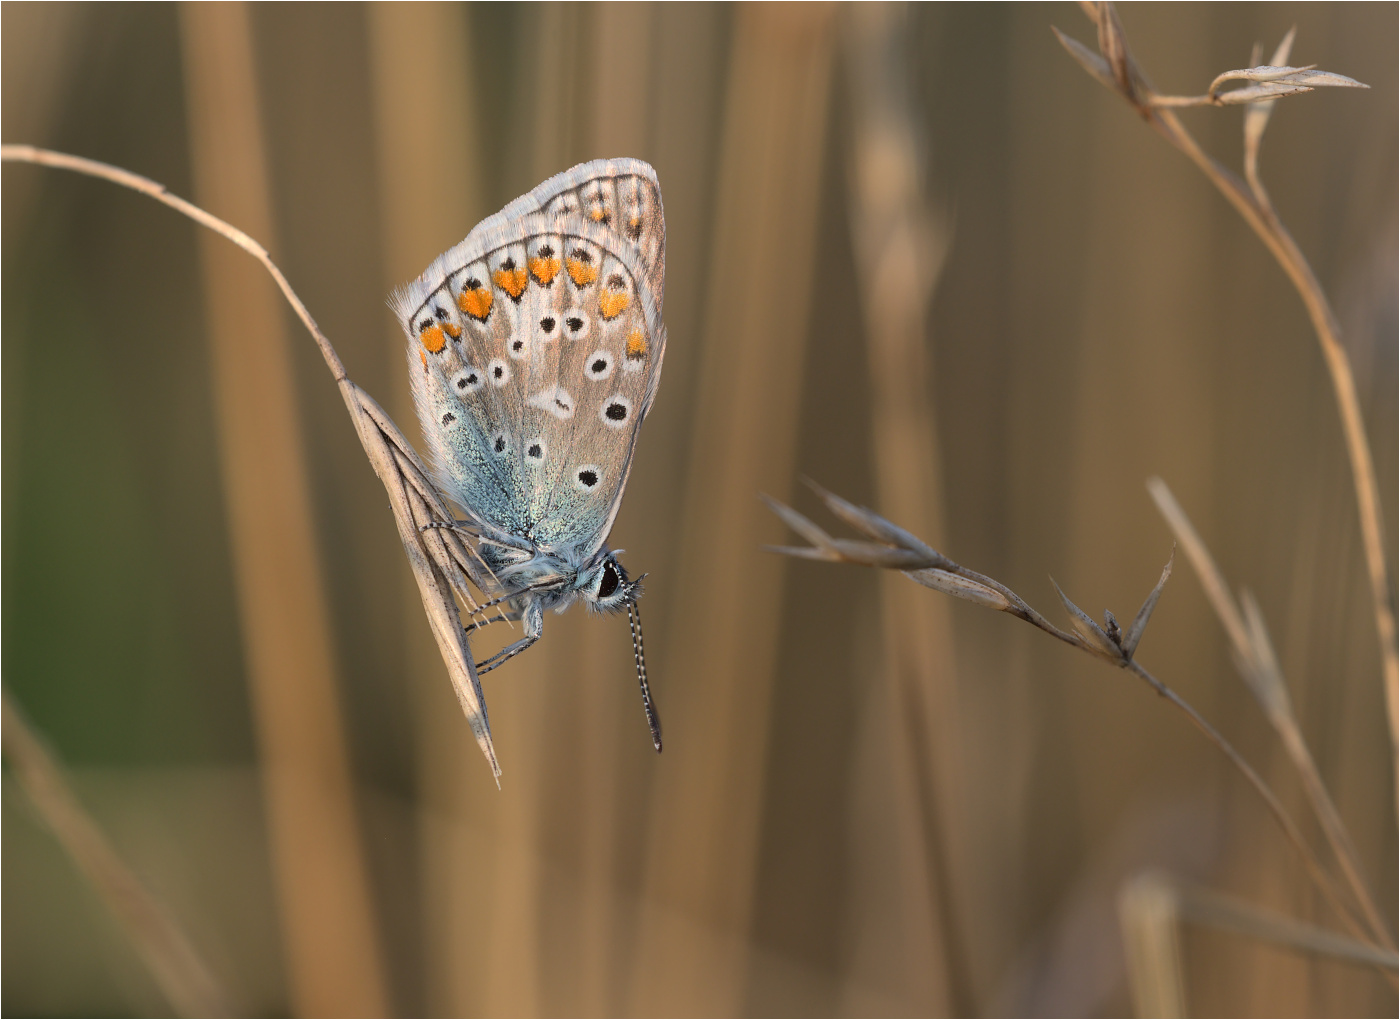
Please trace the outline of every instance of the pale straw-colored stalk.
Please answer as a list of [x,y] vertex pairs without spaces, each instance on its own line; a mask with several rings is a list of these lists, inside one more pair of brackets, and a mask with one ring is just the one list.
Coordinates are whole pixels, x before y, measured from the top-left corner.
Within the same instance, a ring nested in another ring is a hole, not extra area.
[[764,786],[756,780],[765,768],[781,623],[783,564],[757,561],[752,551],[773,529],[752,495],[757,489],[790,485],[797,451],[812,286],[817,279],[822,157],[826,143],[836,10],[822,5],[759,5],[734,8],[717,176],[709,207],[715,220],[702,339],[697,348],[696,420],[692,431],[675,573],[681,580],[671,605],[665,668],[668,743],[654,782],[649,812],[643,899],[633,956],[629,1012],[727,1014],[742,1012],[751,963],[747,948],[761,854]]
[[[1252,228],[1282,268],[1302,300],[1315,331],[1332,384],[1354,484],[1373,613],[1376,622],[1393,764],[1400,776],[1400,666],[1395,613],[1391,602],[1382,510],[1376,474],[1356,386],[1336,316],[1312,268],[1277,213],[1258,176],[1258,150],[1271,109],[1278,99],[1324,87],[1368,87],[1345,76],[1286,65],[1294,37],[1291,31],[1274,54],[1271,64],[1224,73],[1213,82],[1206,96],[1182,100],[1157,95],[1133,58],[1116,11],[1111,3],[1080,4],[1098,29],[1099,54],[1055,29],[1059,41],[1076,61],[1101,83],[1127,100],[1151,127],[1192,160]],[[1238,104],[1253,104],[1244,124],[1246,183],[1205,152],[1175,114],[1174,106]],[[1219,86],[1234,79],[1254,82],[1239,90],[1223,93]]]
[[[845,70],[852,133],[848,164],[849,212],[871,397],[870,461],[879,505],[894,517],[914,522],[940,542],[945,521],[940,436],[930,391],[932,348],[927,339],[928,306],[952,245],[952,220],[926,202],[926,158],[909,88],[911,12],[908,3],[850,4],[843,9]],[[901,952],[898,963],[909,1008],[934,1015],[960,1012],[971,1007],[956,904],[968,884],[949,880],[978,866],[966,852],[968,824],[961,797],[966,787],[959,774],[962,734],[956,684],[954,632],[947,602],[907,599],[899,576],[880,576],[881,655],[885,689],[865,696],[908,707],[889,728],[869,732],[917,782],[877,776],[874,781],[889,782],[898,807],[893,831],[861,831],[861,840],[894,841],[895,847],[880,851],[898,871]],[[853,930],[855,966],[868,967],[866,944],[883,945],[884,932]]]
[[[339,688],[341,679],[310,484],[285,314],[255,266],[214,235],[200,231],[196,238],[224,506],[261,789],[291,1008],[301,1015],[384,1012],[388,1007],[388,986],[363,841]],[[202,204],[235,218],[267,245],[275,245],[277,234],[250,5],[238,3],[178,5],[193,193]]]
[[1124,883],[1118,898],[1118,912],[1124,940],[1130,989],[1138,1017],[1177,1017],[1189,1015],[1179,930],[1184,922],[1269,943],[1292,951],[1395,972],[1396,955],[1302,922],[1266,911],[1236,899],[1154,870],[1137,874]]
[[0,741],[15,778],[47,827],[117,921],[177,1015],[189,1017],[236,1015],[228,995],[171,912],[157,900],[116,852],[109,840],[75,795],[59,761],[5,691],[0,693]]
[[1303,784],[1304,791],[1375,939],[1392,951],[1395,944],[1362,872],[1357,852],[1304,739],[1278,661],[1257,602],[1248,590],[1244,590],[1237,606],[1219,566],[1165,482],[1154,477],[1147,482],[1149,492],[1196,571],[1209,600],[1231,643],[1234,663],[1279,736]]

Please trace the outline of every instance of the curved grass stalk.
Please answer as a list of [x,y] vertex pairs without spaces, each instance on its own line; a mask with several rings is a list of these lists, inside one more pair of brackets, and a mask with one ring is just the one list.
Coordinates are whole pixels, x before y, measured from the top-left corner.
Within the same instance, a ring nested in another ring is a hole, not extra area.
[[248,234],[171,192],[163,184],[121,168],[81,157],[22,144],[0,144],[0,161],[24,162],[71,171],[115,183],[161,202],[244,249],[263,265],[314,340],[341,393],[367,457],[387,491],[404,548],[420,590],[428,620],[457,695],[478,744],[499,784],[500,769],[495,755],[485,703],[471,652],[461,625],[456,597],[461,599],[470,615],[479,609],[467,584],[467,578],[481,591],[489,575],[473,547],[454,528],[429,525],[454,523],[453,517],[415,451],[383,409],[372,398],[349,379],[337,352],[263,246]]
[[[769,497],[764,498],[771,510],[811,545],[798,547],[770,547],[770,551],[818,561],[850,563],[899,570],[916,582],[981,606],[1004,612],[1026,622],[1061,641],[1139,677],[1183,713],[1200,732],[1223,753],[1256,791],[1302,860],[1310,878],[1354,936],[1384,953],[1395,954],[1389,943],[1368,934],[1366,924],[1357,915],[1271,787],[1228,740],[1187,701],[1138,663],[1133,654],[1172,570],[1171,559],[1126,631],[1109,611],[1102,626],[1055,588],[1070,619],[1070,630],[1058,628],[1003,583],[962,566],[887,519],[812,485],[832,514],[864,534],[868,540],[856,541],[834,538],[800,513]],[[1396,979],[1387,965],[1380,968],[1390,982]]]
[[[1336,400],[1354,485],[1372,605],[1381,657],[1388,726],[1395,767],[1400,769],[1400,665],[1395,612],[1391,604],[1382,510],[1374,465],[1351,366],[1341,340],[1338,320],[1313,270],[1278,215],[1258,176],[1258,149],[1269,111],[1280,98],[1312,90],[1308,86],[1294,87],[1269,82],[1270,72],[1289,72],[1296,81],[1301,75],[1312,84],[1367,88],[1349,78],[1308,69],[1271,66],[1285,62],[1293,41],[1291,31],[1274,55],[1272,65],[1226,74],[1253,77],[1268,86],[1245,100],[1255,104],[1245,122],[1245,153],[1246,183],[1205,152],[1175,114],[1172,105],[1219,105],[1215,100],[1161,105],[1162,97],[1155,92],[1131,55],[1122,26],[1111,2],[1080,4],[1098,29],[1099,55],[1055,29],[1060,44],[1096,79],[1123,97],[1154,130],[1190,159],[1233,206],[1276,259],[1301,298],[1318,339]],[[1214,92],[1219,80],[1212,84],[1211,96],[1236,94]]]

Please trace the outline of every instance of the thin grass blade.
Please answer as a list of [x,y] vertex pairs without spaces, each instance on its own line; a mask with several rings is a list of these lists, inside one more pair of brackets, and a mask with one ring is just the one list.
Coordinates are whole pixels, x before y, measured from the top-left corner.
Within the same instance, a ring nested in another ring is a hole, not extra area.
[[906,576],[919,584],[974,604],[1000,611],[1010,611],[1014,606],[1001,592],[977,581],[937,568],[906,571]]
[[[817,548],[834,552],[833,541],[829,535],[803,515],[770,496],[760,492],[759,497],[769,508],[775,514],[794,531]],[[840,558],[832,554],[827,558],[835,559]]]
[[1101,56],[1052,25],[1052,30],[1063,47],[1084,69],[1106,87],[1116,91],[1117,86],[1107,61]]
[[1122,651],[1128,658],[1132,658],[1158,601],[1159,597],[1171,575],[1174,563],[1175,547],[1156,585],[1147,597],[1130,625],[1123,640]]
[[807,485],[822,498],[831,513],[859,531],[874,539],[924,554],[928,557],[928,564],[949,567],[955,565],[914,535],[866,508],[857,506],[826,490],[810,479],[804,479]]
[[1292,715],[1291,701],[1263,615],[1250,589],[1242,589],[1240,598],[1246,630],[1249,636],[1252,654],[1251,660],[1254,676],[1254,691],[1266,713],[1272,717]]

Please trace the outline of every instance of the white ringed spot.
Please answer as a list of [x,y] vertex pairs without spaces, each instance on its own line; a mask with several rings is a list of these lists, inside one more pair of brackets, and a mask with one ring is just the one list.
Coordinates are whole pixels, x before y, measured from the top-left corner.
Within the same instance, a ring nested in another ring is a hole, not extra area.
[[581,491],[588,492],[593,491],[601,481],[601,472],[598,466],[593,464],[584,464],[577,467],[573,473],[573,483],[575,488]]
[[616,429],[626,427],[632,415],[632,405],[630,400],[621,394],[615,394],[603,402],[599,415],[600,419],[606,426]]
[[562,313],[563,323],[563,335],[570,340],[582,339],[588,336],[591,324],[591,317],[579,307],[568,309]]
[[585,365],[585,372],[588,378],[595,381],[605,380],[611,376],[614,366],[613,356],[609,352],[600,349],[588,356]]

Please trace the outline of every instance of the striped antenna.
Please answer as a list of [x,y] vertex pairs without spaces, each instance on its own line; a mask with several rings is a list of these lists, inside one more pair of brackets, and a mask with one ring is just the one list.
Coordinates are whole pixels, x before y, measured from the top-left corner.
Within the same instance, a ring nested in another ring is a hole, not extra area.
[[628,602],[629,623],[634,647],[634,653],[641,692],[654,747],[659,754],[662,750],[661,723],[653,702],[647,679],[639,610],[634,603]]

